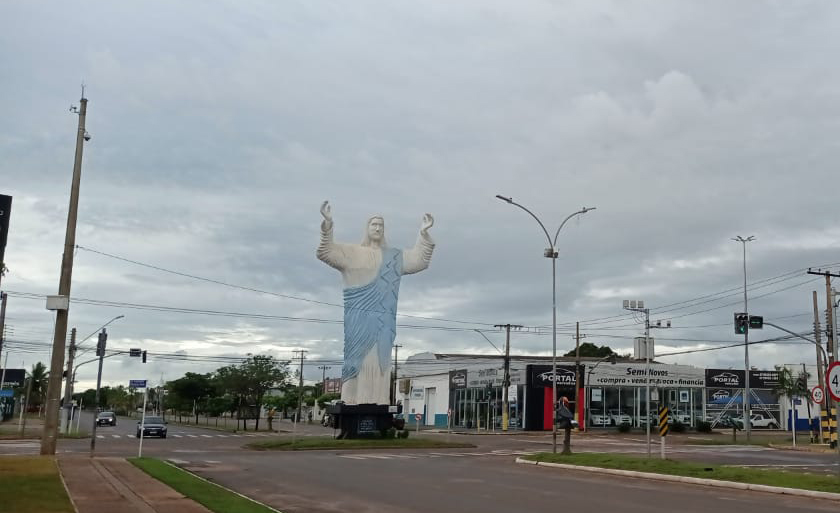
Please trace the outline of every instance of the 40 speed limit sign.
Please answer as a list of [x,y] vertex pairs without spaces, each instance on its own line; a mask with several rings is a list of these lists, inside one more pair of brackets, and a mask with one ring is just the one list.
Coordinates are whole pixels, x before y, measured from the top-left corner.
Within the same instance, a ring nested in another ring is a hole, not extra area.
[[829,367],[827,377],[827,387],[830,394],[835,400],[840,401],[840,362],[835,362]]

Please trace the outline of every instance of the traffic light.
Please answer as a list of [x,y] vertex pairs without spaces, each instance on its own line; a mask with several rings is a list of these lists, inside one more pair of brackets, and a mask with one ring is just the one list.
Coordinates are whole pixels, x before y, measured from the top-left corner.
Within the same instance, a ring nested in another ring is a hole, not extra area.
[[734,328],[736,334],[744,334],[748,332],[749,326],[749,316],[745,313],[734,313]]
[[106,345],[107,339],[107,334],[104,330],[99,333],[97,347],[96,352],[96,356],[104,356],[105,352]]
[[146,363],[147,359],[147,351],[143,350],[145,351],[142,351],[142,363]]
[[762,329],[763,327],[763,316],[751,316],[753,315],[749,316],[749,329]]

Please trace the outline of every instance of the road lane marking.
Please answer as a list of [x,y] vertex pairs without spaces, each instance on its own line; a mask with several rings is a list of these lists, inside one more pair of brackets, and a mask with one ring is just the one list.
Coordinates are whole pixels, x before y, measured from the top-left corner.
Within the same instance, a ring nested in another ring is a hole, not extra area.
[[182,436],[183,435],[173,434],[172,436],[177,438],[181,438]]
[[202,436],[200,437],[212,438],[212,436],[210,435],[203,434],[199,436]]
[[97,435],[97,438],[102,439],[106,438],[103,436],[105,435]]
[[197,435],[189,434],[185,435],[192,438],[197,438]]
[[114,438],[120,438],[120,435],[111,434],[113,435],[110,435]]

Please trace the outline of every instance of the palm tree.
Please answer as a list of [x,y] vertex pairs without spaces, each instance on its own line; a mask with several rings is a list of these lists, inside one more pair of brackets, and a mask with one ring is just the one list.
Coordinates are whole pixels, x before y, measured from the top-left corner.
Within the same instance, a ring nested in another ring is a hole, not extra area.
[[49,373],[42,362],[39,362],[33,365],[28,377],[32,380],[31,394],[31,398],[29,401],[30,406],[43,404],[42,403],[47,390]]
[[[803,398],[810,403],[811,399],[807,384],[809,373],[803,371],[799,372],[795,377],[792,371],[786,367],[777,366],[776,368],[779,372],[779,383],[773,390],[778,396],[787,398],[791,405],[791,411],[795,412],[794,398]],[[792,430],[795,438],[796,429],[794,421],[795,416],[791,421]]]

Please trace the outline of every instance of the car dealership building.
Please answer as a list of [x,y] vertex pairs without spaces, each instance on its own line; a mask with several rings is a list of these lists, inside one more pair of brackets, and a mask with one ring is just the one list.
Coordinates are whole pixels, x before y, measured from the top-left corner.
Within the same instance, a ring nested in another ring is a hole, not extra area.
[[[557,357],[557,375],[552,374],[552,357],[511,356],[508,413],[510,429],[535,430],[551,430],[553,381],[557,383],[558,397],[567,396],[577,419],[585,428],[609,426],[626,423],[638,428],[646,425],[646,364],[644,359],[623,357],[615,360],[582,357],[576,369],[574,357]],[[398,393],[409,428],[419,421],[420,425],[483,431],[501,430],[503,400],[504,360],[503,356],[420,353],[410,357],[398,369]],[[692,427],[702,420],[723,425],[721,419],[741,417],[743,406],[743,390],[746,378],[744,369],[709,369],[650,361],[650,413],[655,416],[660,406],[669,406],[673,419]],[[774,391],[779,375],[777,370],[751,370],[749,375],[751,416],[756,427],[786,427],[791,414],[786,399],[782,406]],[[807,426],[809,415],[800,405],[798,430]]]

